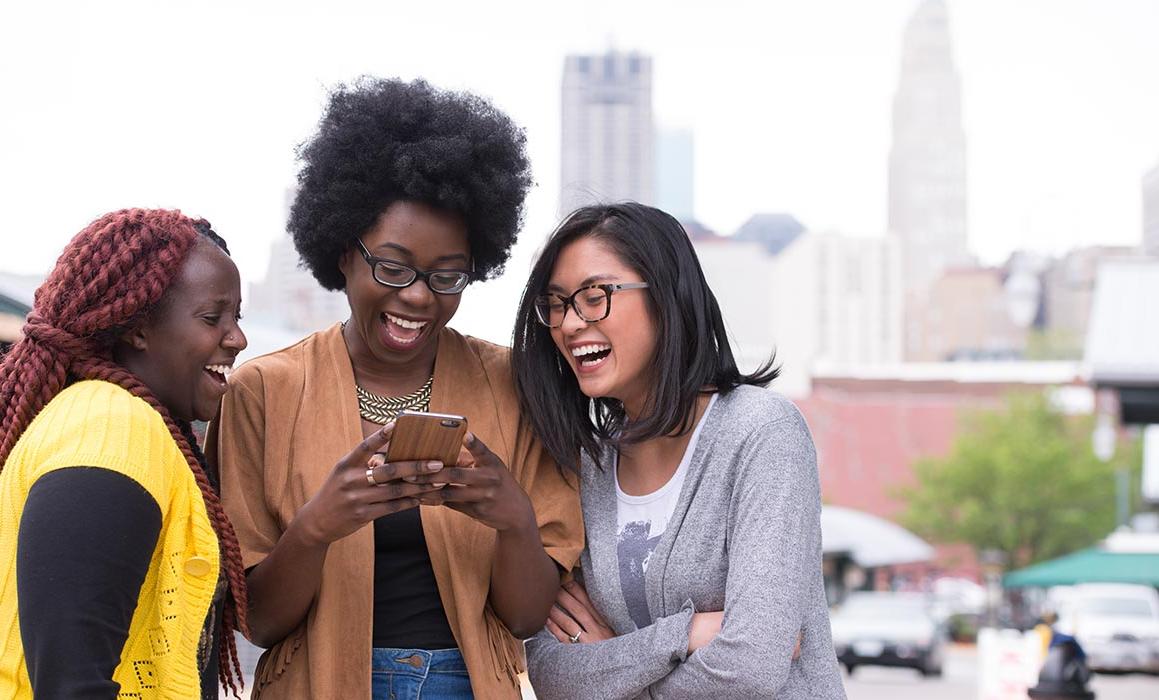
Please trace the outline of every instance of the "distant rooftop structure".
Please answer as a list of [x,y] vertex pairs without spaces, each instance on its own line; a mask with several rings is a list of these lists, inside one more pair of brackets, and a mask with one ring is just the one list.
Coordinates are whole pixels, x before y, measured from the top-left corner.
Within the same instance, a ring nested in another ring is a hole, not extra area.
[[733,238],[740,241],[755,242],[762,243],[771,255],[777,255],[807,229],[792,215],[785,213],[763,213],[754,215],[737,230]]
[[1045,361],[1037,362],[1015,361],[1001,361],[989,362],[916,362],[848,367],[819,365],[814,373],[815,380],[846,380],[927,383],[932,382],[946,382],[966,384],[1007,384],[1062,385],[1082,382],[1084,378],[1081,363],[1070,361]]
[[690,218],[686,219],[681,218],[680,223],[691,240],[696,242],[718,240],[727,240],[725,237],[721,236],[698,220]]
[[1090,366],[1092,380],[1099,384],[1159,386],[1159,260],[1109,260],[1099,266],[1086,342],[1085,360]]

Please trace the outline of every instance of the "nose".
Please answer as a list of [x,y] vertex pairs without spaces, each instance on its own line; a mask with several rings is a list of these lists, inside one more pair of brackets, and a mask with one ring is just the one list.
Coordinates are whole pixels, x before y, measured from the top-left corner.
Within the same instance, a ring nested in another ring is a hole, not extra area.
[[228,330],[222,340],[222,346],[228,349],[234,350],[239,353],[248,347],[248,339],[238,324],[234,324],[232,328]]
[[435,299],[435,295],[424,280],[420,278],[416,278],[414,282],[408,286],[398,290],[397,295],[403,302],[413,307],[424,307],[432,303]]
[[561,323],[560,330],[566,335],[578,332],[586,328],[588,322],[582,319],[573,307],[569,305],[566,309]]

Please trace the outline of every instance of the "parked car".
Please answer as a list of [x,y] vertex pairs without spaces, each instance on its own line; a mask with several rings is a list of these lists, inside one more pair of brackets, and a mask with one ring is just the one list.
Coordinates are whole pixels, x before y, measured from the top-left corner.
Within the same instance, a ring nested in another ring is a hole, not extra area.
[[1087,655],[1088,666],[1094,671],[1134,671],[1159,673],[1159,592],[1150,586],[1123,584],[1081,584],[1074,587],[1063,599],[1059,611],[1058,629],[1075,637]]
[[926,676],[938,676],[942,674],[947,636],[946,626],[934,615],[933,601],[925,594],[877,592],[854,592],[831,614],[831,628],[838,659],[851,674],[857,666],[870,665],[914,668]]

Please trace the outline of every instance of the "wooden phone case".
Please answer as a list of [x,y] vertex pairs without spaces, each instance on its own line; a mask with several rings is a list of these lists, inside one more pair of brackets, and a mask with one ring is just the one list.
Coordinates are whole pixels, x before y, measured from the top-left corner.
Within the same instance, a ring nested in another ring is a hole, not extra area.
[[386,461],[435,460],[441,461],[445,466],[452,466],[456,464],[467,425],[466,418],[457,415],[403,411],[396,418],[396,423],[386,455]]

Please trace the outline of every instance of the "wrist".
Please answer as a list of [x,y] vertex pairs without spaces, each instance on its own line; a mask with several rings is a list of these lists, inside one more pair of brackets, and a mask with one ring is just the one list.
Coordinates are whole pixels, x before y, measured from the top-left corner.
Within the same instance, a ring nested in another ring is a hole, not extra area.
[[297,513],[282,536],[301,547],[307,549],[327,549],[330,543],[311,518],[311,511],[308,504]]
[[538,527],[534,512],[529,503],[527,507],[517,516],[508,523],[502,525],[496,529],[500,537],[520,540],[533,538],[538,542],[539,538]]

